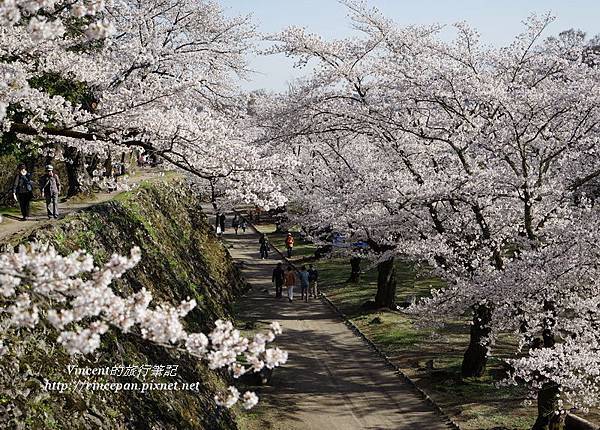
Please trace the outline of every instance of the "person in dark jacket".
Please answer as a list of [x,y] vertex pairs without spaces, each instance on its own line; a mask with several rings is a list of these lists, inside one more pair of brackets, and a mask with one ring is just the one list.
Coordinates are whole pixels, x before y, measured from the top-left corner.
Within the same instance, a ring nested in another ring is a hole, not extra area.
[[301,293],[301,300],[304,299],[306,303],[307,301],[308,303],[309,287],[309,274],[307,270],[306,266],[302,266],[302,267],[299,273],[298,272],[298,277],[300,281]]
[[232,226],[237,236],[238,232],[240,222],[237,212],[234,216],[234,217],[232,220]]
[[268,240],[265,235],[266,234],[261,234],[259,241],[260,249],[260,253],[261,259],[266,259],[268,258],[268,254],[269,246]]
[[222,233],[225,233],[226,215],[223,212],[219,217],[219,224],[221,228]]
[[58,199],[61,189],[61,183],[59,177],[54,173],[52,165],[46,165],[46,174],[42,176],[40,183],[42,197],[45,197],[48,219],[52,218],[57,219],[58,217]]
[[275,287],[275,293],[276,298],[282,298],[282,288],[284,283],[285,277],[285,272],[282,267],[282,263],[278,263],[273,271],[272,276],[272,281]]
[[31,174],[27,170],[25,164],[19,164],[13,185],[13,194],[14,198],[19,204],[22,217],[24,221],[28,219],[30,215],[30,203],[33,198],[33,183],[31,179]]

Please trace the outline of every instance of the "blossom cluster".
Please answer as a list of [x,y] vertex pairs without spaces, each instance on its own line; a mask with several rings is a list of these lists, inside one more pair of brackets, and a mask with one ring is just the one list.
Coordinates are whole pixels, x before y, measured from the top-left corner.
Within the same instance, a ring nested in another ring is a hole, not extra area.
[[[600,328],[597,324],[598,266],[597,200],[600,192],[598,157],[600,109],[600,71],[595,62],[599,48],[578,31],[567,31],[551,38],[542,36],[553,20],[552,15],[530,16],[522,33],[508,46],[492,49],[481,45],[478,33],[461,22],[454,26],[455,39],[448,41],[440,36],[440,26],[401,26],[359,1],[346,0],[352,24],[363,36],[330,42],[295,26],[268,38],[275,43],[269,52],[294,56],[300,65],[315,63],[311,76],[295,83],[286,94],[270,97],[261,109],[266,141],[295,154],[302,168],[285,176],[282,186],[292,204],[287,214],[290,223],[300,225],[313,241],[380,262],[406,257],[444,280],[447,287],[433,292],[408,310],[422,323],[437,324],[472,311],[475,325],[483,322],[472,309],[489,309],[491,337],[482,340],[491,356],[496,335],[508,332],[519,338],[511,381],[527,381],[535,391],[549,382],[560,386],[561,409],[580,408],[600,403],[596,388],[598,366],[584,354],[597,354]],[[369,248],[351,246],[359,241]],[[334,243],[341,236],[346,246]]]
[[[251,48],[256,31],[247,17],[228,18],[217,3],[205,0],[133,1],[78,0],[65,6],[52,1],[9,0],[0,4],[0,30],[2,34],[0,44],[0,81],[0,122],[3,130],[16,132],[20,138],[31,134],[31,145],[46,146],[49,142],[106,158],[106,154],[132,147],[155,154],[172,167],[183,170],[212,188],[215,202],[224,207],[240,202],[271,208],[285,204],[286,197],[276,178],[287,166],[293,166],[292,157],[254,144],[253,122],[248,113],[250,101],[232,82],[246,73],[244,53]],[[32,79],[54,76],[85,86],[89,91],[85,101],[74,101],[65,95],[31,86]]]
[[[236,378],[249,371],[259,372],[265,367],[271,369],[286,363],[287,353],[278,348],[267,347],[281,331],[280,325],[274,321],[266,333],[257,333],[251,340],[245,337],[228,321],[216,320],[214,329],[208,334],[186,332],[183,319],[196,305],[195,300],[189,299],[176,306],[161,304],[151,308],[152,296],[145,288],[126,298],[117,295],[110,286],[141,260],[140,248],[133,248],[129,257],[114,254],[102,267],[94,265],[92,256],[82,251],[77,251],[65,256],[60,255],[53,247],[46,244],[32,243],[29,247],[21,246],[17,252],[7,252],[0,255],[0,291],[2,310],[9,317],[0,321],[4,331],[22,328],[33,329],[44,319],[59,331],[57,341],[71,354],[91,354],[101,345],[101,336],[113,327],[122,331],[137,333],[143,338],[166,347],[182,349],[197,358],[206,361],[211,369],[228,368]],[[227,401],[217,397],[218,403],[230,407],[240,399],[239,393],[234,387],[230,387]],[[254,393],[246,392],[242,397],[243,407],[250,408],[256,404],[257,398]],[[8,347],[0,338],[0,355],[5,354]]]

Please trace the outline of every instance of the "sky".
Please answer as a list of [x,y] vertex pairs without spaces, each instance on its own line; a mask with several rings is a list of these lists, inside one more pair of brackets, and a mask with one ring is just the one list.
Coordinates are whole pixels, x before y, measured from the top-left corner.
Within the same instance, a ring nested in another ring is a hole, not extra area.
[[[416,24],[450,24],[460,21],[465,21],[479,31],[483,42],[497,46],[508,44],[522,29],[522,21],[533,12],[542,13],[549,11],[557,18],[548,31],[548,36],[573,27],[583,30],[590,36],[600,33],[600,0],[393,0],[367,0],[368,4],[376,7],[386,15],[401,25]],[[355,34],[346,17],[346,8],[335,0],[220,0],[219,2],[225,9],[225,13],[230,16],[251,14],[260,32],[267,33],[275,33],[290,25],[301,26],[326,38],[341,38]],[[248,58],[250,68],[255,71],[241,85],[245,90],[264,89],[276,91],[285,90],[288,82],[307,72],[293,67],[293,61],[283,55],[265,56],[250,54]]]

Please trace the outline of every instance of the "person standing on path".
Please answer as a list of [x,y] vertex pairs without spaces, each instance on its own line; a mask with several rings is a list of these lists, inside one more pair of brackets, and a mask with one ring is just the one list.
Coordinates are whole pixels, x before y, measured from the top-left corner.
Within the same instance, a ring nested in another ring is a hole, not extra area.
[[264,233],[259,237],[260,253],[261,259],[267,259],[268,257],[268,253],[269,245],[268,240],[265,235]]
[[45,198],[48,219],[55,218],[53,219],[58,219],[58,199],[61,189],[61,183],[59,177],[54,173],[52,164],[45,167],[46,173],[42,176],[40,185],[42,197]]
[[223,212],[219,217],[219,223],[221,230],[222,233],[224,234],[226,230],[225,231],[226,216]]
[[317,291],[318,284],[317,286],[318,278],[318,272],[316,268],[311,264],[310,263],[308,272],[309,276],[309,294],[315,298],[317,298],[318,290]]
[[298,275],[300,281],[301,293],[301,299],[304,299],[305,302],[308,302],[309,286],[309,274],[307,270],[306,266],[303,265]]
[[241,228],[243,233],[245,233],[246,232],[247,224],[245,220],[243,218],[240,223],[240,228]]
[[292,253],[294,244],[294,238],[291,233],[292,232],[288,232],[285,242],[287,250],[287,257],[290,258],[292,257]]
[[282,298],[282,289],[285,279],[285,272],[282,266],[281,262],[277,264],[277,265],[273,271],[272,276],[272,281],[275,287],[275,298]]
[[297,281],[296,275],[291,265],[287,267],[287,270],[285,274],[284,284],[287,288],[288,298],[289,302],[293,302],[293,290],[295,285]]
[[232,220],[232,226],[237,236],[238,232],[240,222],[237,212],[234,216],[234,217]]
[[31,174],[27,170],[25,164],[19,164],[13,185],[13,197],[19,204],[23,222],[28,219],[30,215],[30,203],[33,198],[33,183],[31,179]]

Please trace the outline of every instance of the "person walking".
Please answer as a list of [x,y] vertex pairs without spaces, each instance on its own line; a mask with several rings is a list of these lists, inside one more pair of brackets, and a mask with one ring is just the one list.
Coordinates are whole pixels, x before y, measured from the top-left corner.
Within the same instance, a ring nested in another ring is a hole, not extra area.
[[289,302],[293,302],[293,293],[294,287],[297,281],[296,275],[291,265],[287,267],[287,270],[285,274],[284,285],[286,286],[287,290],[288,298]]
[[260,252],[261,259],[267,259],[268,257],[269,243],[267,238],[264,233],[260,236],[259,240]]
[[240,222],[237,212],[234,216],[234,217],[232,220],[232,226],[237,236],[238,232]]
[[301,299],[304,299],[306,303],[307,301],[308,303],[309,286],[309,274],[305,265],[303,265],[298,275],[300,281],[301,293]]
[[219,217],[219,223],[221,230],[222,233],[224,234],[226,230],[225,231],[226,216],[223,212]]
[[19,204],[23,222],[28,219],[30,215],[30,203],[33,198],[33,183],[31,177],[31,173],[28,172],[25,164],[21,163],[18,166],[13,185],[13,197]]
[[288,232],[285,242],[287,250],[287,257],[290,258],[292,257],[292,253],[294,244],[294,238],[290,232]]
[[52,165],[47,165],[45,169],[46,173],[42,176],[40,184],[42,197],[45,198],[48,219],[55,218],[53,219],[58,219],[58,199],[61,189],[61,183],[59,177],[54,172]]
[[310,263],[308,272],[309,276],[309,293],[312,297],[317,298],[318,292],[318,272],[316,268],[311,264]]
[[272,281],[275,287],[275,298],[282,298],[282,289],[285,279],[285,272],[282,266],[282,264],[280,261],[274,269],[272,273]]
[[240,228],[241,228],[243,233],[245,233],[246,232],[247,224],[245,220],[243,218],[240,223]]

